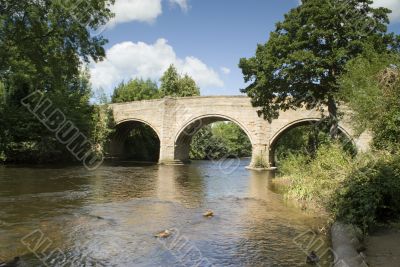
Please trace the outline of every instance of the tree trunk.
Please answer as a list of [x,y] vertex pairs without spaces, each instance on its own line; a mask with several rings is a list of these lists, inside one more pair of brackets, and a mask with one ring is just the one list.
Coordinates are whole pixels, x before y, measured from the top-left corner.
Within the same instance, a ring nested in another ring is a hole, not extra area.
[[331,138],[336,139],[338,135],[338,131],[339,129],[338,124],[337,111],[337,107],[336,102],[333,96],[329,96],[328,99],[328,106],[329,118],[330,130],[330,134]]

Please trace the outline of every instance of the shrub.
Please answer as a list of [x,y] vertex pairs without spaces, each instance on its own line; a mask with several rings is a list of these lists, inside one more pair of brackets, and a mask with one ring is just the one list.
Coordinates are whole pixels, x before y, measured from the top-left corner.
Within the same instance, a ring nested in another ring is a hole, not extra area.
[[371,226],[377,223],[387,222],[393,219],[398,219],[400,214],[400,156],[381,156],[376,160],[370,160],[364,165],[352,171],[348,176],[343,185],[338,188],[330,204],[330,210],[335,217],[345,222],[357,225],[366,233]]
[[332,217],[343,222],[356,225],[362,229],[366,234],[372,225],[379,223],[383,223],[400,218],[400,155],[393,155],[383,152],[374,151],[367,154],[361,154],[354,158],[344,151],[339,144],[330,144],[321,146],[314,159],[303,154],[291,155],[283,161],[280,169],[281,175],[289,179],[290,183],[287,189],[287,196],[310,206],[310,204],[328,211]]
[[255,161],[255,167],[258,168],[269,168],[270,166],[270,165],[266,159],[265,158],[263,153],[260,153],[262,154],[256,156]]
[[288,197],[293,198],[299,201],[315,205],[321,208],[325,208],[335,191],[345,178],[347,173],[351,168],[352,156],[344,151],[341,144],[337,143],[323,144],[318,150],[314,158],[303,154],[293,155],[289,155],[282,163],[280,169],[281,176],[287,177],[290,181],[290,185],[287,193]]

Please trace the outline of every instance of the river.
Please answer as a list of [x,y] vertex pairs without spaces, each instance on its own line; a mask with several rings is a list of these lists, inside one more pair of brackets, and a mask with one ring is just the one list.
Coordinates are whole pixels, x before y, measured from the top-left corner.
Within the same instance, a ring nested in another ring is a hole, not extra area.
[[[321,253],[329,249],[329,241],[323,235],[315,236],[312,231],[320,226],[324,218],[305,212],[285,201],[282,196],[271,190],[271,178],[268,173],[250,171],[243,168],[249,164],[247,159],[241,161],[239,166],[222,167],[218,162],[200,161],[185,166],[137,165],[125,163],[105,164],[91,173],[81,166],[58,167],[0,166],[0,260],[10,260],[17,256],[22,257],[18,266],[196,266],[283,266],[305,266],[307,252],[313,242],[322,258],[321,266],[329,266],[330,253]],[[168,228],[172,235],[165,239],[154,238],[155,234]],[[203,213],[210,208],[216,216],[205,219]]]

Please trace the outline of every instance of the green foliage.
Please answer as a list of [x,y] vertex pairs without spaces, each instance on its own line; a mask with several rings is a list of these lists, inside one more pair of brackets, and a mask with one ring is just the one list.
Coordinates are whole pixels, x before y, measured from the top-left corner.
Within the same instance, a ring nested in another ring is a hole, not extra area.
[[[0,143],[7,162],[26,162],[33,163],[40,162],[69,161],[74,159],[65,146],[56,139],[55,133],[51,132],[32,114],[23,106],[6,103],[1,110],[2,126],[5,130]],[[88,77],[85,73],[79,76],[80,81],[77,88],[71,91],[58,90],[45,93],[44,98],[51,101],[53,109],[58,109],[64,114],[66,119],[74,123],[81,133],[88,137],[94,136],[95,131],[92,127],[92,117],[95,111],[94,107],[90,105],[89,100],[91,96],[90,85],[88,81]]]
[[305,125],[297,127],[286,132],[277,142],[273,148],[275,155],[275,163],[279,165],[280,161],[286,158],[290,155],[300,153],[304,155],[309,155],[312,157],[314,156],[317,150],[319,145],[329,143],[330,139],[329,134],[324,131],[317,129],[311,125]]
[[170,67],[165,71],[163,75],[160,79],[161,83],[160,89],[162,97],[163,96],[178,96],[179,94],[179,89],[178,82],[180,77],[174,65],[170,65]]
[[[80,1],[76,0],[68,1],[54,1],[50,0],[38,1],[24,1],[2,0],[0,15],[0,80],[4,81],[12,102],[18,104],[20,99],[34,90],[53,91],[61,89],[73,89],[78,86],[81,61],[89,62],[90,58],[96,61],[102,59],[105,54],[103,46],[107,41],[100,36],[90,36],[90,30],[95,30],[106,23],[111,16],[110,5],[114,1],[106,0]],[[65,6],[66,4],[79,7],[70,10]]]
[[174,65],[170,65],[163,75],[160,80],[161,84],[160,88],[161,96],[183,97],[190,96],[200,96],[200,90],[193,79],[186,74],[182,78],[178,73]]
[[228,155],[228,149],[224,144],[220,142],[221,140],[215,137],[213,134],[211,125],[207,125],[198,131],[193,137],[191,144],[189,155],[190,158],[196,160],[204,160],[219,159],[227,155]]
[[125,142],[125,155],[126,159],[140,161],[157,162],[159,158],[159,152],[160,142],[157,135],[152,128],[146,125],[142,125],[133,129],[129,134]]
[[195,82],[191,77],[186,74],[178,80],[178,92],[179,92],[177,96],[183,97],[190,96],[199,96],[200,94],[200,90],[198,86],[197,86]]
[[191,159],[219,159],[223,157],[246,157],[250,156],[252,147],[250,141],[247,136],[240,127],[233,123],[219,122],[204,127],[197,132],[194,136],[191,143],[190,156]]
[[[82,67],[83,62],[96,61],[101,60],[105,54],[103,46],[107,41],[100,36],[91,36],[89,32],[105,24],[112,15],[110,9],[111,0],[76,1],[53,1],[49,0],[39,1],[19,1],[3,0],[0,9],[0,76],[1,85],[0,118],[1,127],[0,152],[1,160],[9,162],[49,162],[63,160],[72,160],[72,156],[64,145],[57,141],[54,133],[48,131],[46,127],[21,104],[21,100],[29,94],[37,90],[43,92],[45,98],[50,100],[55,108],[60,109],[67,119],[73,122],[83,135],[93,137],[92,119],[95,109],[89,102],[91,95],[88,73]],[[76,9],[68,9],[65,5],[77,5]]]
[[336,191],[334,197],[331,201],[330,206],[331,211],[336,218],[348,223],[358,225],[365,233],[374,225],[378,223],[383,223],[400,218],[400,155],[395,156],[385,156],[375,159],[369,160],[357,168],[350,172],[347,178],[344,182]]
[[159,98],[159,94],[158,87],[156,83],[148,79],[149,80],[138,79],[134,79],[125,84],[126,83],[122,83],[117,87],[115,89],[112,98],[112,103],[117,103],[135,101],[154,99]]
[[[278,140],[271,149],[275,157],[275,164],[279,166],[281,161],[293,154],[302,154],[314,158],[318,150],[321,145],[327,145],[331,143],[332,139],[329,133],[328,125],[322,121],[315,125],[310,124],[296,127],[285,132]],[[337,141],[348,154],[355,155],[356,153],[356,149],[354,145],[344,133],[340,132],[337,136]]]
[[6,103],[6,90],[4,85],[0,80],[0,108],[2,108]]
[[369,154],[362,154],[354,158],[343,150],[340,143],[322,145],[319,149],[315,158],[302,154],[292,154],[283,161],[279,170],[281,176],[288,178],[290,182],[287,191],[287,196],[310,206],[328,211],[334,219],[359,226],[365,234],[375,224],[400,218],[400,155],[390,155],[376,151]]
[[344,72],[346,62],[356,57],[366,50],[371,48],[380,53],[384,53],[390,49],[395,50],[399,48],[399,38],[387,33],[388,17],[389,10],[382,8],[375,9],[371,7],[372,0],[307,0],[286,14],[283,22],[278,22],[267,43],[263,45],[258,45],[255,56],[248,59],[242,58],[239,65],[242,70],[245,82],[250,82],[249,86],[242,91],[252,98],[253,105],[261,108],[261,112],[268,121],[277,118],[280,110],[295,109],[304,105],[308,108],[312,108],[327,104],[332,119],[336,120],[337,113],[335,95],[338,89],[338,79]]
[[257,155],[255,161],[255,167],[258,168],[267,168],[271,167],[269,163],[265,158],[265,156],[261,154],[262,155]]
[[328,203],[332,198],[336,188],[344,181],[348,173],[352,167],[352,157],[344,151],[340,143],[321,144],[316,154],[315,159],[305,154],[290,154],[281,164],[279,170],[282,176],[289,178],[291,183],[288,192],[288,196],[301,202],[314,204],[319,208],[326,208]]
[[384,149],[393,152],[397,151],[400,147],[400,69],[400,57],[397,55],[384,55],[372,53],[368,53],[349,62],[347,66],[347,72],[340,80],[340,84],[341,88],[340,95],[354,112],[353,121],[359,132],[368,129],[374,134],[374,146],[379,149]]
[[107,104],[105,104],[98,106],[94,106],[94,112],[92,113],[91,124],[92,122],[91,129],[91,134],[90,138],[93,146],[92,149],[94,151],[98,154],[105,154],[105,148],[110,138],[115,131],[115,123],[112,111]]
[[223,122],[219,123],[215,123],[212,128],[212,132],[215,137],[227,148],[228,154],[238,157],[247,157],[251,155],[252,150],[252,146],[248,137],[244,131],[236,124],[231,122]]

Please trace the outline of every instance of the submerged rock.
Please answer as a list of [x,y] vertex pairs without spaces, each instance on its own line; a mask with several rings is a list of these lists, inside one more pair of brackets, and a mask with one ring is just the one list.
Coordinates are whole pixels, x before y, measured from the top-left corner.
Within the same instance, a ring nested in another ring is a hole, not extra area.
[[5,262],[0,262],[0,267],[15,267],[17,266],[19,261],[20,261],[20,257],[15,257],[13,260],[7,263]]
[[316,253],[314,252],[316,251],[311,251],[311,253],[307,256],[306,263],[309,264],[315,265],[316,264],[320,261],[320,259]]
[[155,235],[155,237],[160,238],[166,238],[170,236],[172,234],[170,230],[165,230],[161,232],[159,232],[159,233]]
[[208,217],[209,218],[214,216],[214,212],[211,210],[206,211],[203,215],[204,217]]

